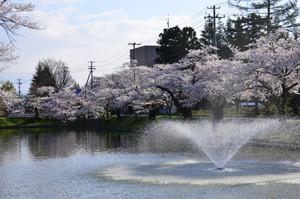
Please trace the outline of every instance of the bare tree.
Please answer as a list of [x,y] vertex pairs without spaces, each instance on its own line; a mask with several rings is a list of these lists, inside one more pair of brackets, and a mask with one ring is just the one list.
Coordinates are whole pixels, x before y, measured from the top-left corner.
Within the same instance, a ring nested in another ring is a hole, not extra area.
[[44,63],[49,66],[51,72],[54,78],[55,82],[55,88],[57,92],[67,87],[71,87],[76,83],[72,77],[70,73],[69,68],[66,63],[60,60],[49,59],[45,59],[47,60],[44,60]]
[[65,88],[74,86],[76,83],[71,76],[71,75],[66,63],[60,60],[58,61],[54,59],[48,59],[50,58],[39,61],[39,62],[36,68],[36,72],[33,77],[30,89],[30,93],[32,94],[36,94],[36,90],[40,87],[46,86],[50,86],[54,87],[56,92],[63,90]]

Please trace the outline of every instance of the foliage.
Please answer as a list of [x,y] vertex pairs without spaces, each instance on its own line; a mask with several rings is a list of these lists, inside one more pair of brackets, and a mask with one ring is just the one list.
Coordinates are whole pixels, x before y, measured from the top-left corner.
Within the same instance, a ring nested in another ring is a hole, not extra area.
[[253,13],[255,13],[265,19],[266,25],[264,29],[267,34],[271,33],[276,31],[277,29],[282,28],[289,30],[295,33],[295,28],[299,26],[296,20],[299,15],[299,11],[297,5],[297,0],[292,0],[283,2],[283,0],[255,0],[251,1],[247,0],[229,0],[229,5],[239,8],[242,11]]
[[236,19],[228,19],[226,30],[227,38],[228,42],[232,45],[236,47],[240,50],[243,51],[247,49],[249,44],[253,43],[254,42],[258,39],[266,34],[264,30],[267,24],[266,19],[254,13],[252,13],[246,16],[237,17]]
[[[243,51],[237,48],[230,48],[234,56],[230,59],[222,59],[212,52],[216,49],[211,46],[205,46],[197,50],[191,50],[177,62],[166,64],[158,64],[152,67],[138,66],[134,59],[122,69],[95,79],[93,88],[86,87],[80,93],[76,93],[73,89],[67,88],[57,91],[54,86],[40,87],[36,89],[36,95],[29,96],[25,99],[15,98],[2,90],[9,113],[15,111],[24,112],[26,107],[38,108],[50,117],[66,122],[71,122],[78,119],[97,118],[103,118],[109,125],[114,118],[113,114],[117,114],[117,120],[122,120],[121,113],[132,109],[135,114],[142,113],[148,113],[151,119],[155,119],[157,109],[163,107],[170,107],[173,103],[185,119],[192,119],[192,108],[205,107],[211,109],[216,120],[223,119],[224,109],[228,103],[233,104],[242,101],[252,101],[256,98],[269,111],[274,110],[278,113],[286,115],[292,106],[292,98],[297,98],[300,87],[300,43],[289,35],[286,31],[279,30],[274,33],[264,37],[260,37],[256,42],[249,44],[247,49]],[[48,70],[47,74],[51,73],[50,67],[44,67]]]
[[[67,88],[64,89],[56,93],[50,92],[49,94],[48,92],[48,96],[42,97],[40,99],[40,107],[43,111],[47,112],[50,117],[58,119],[65,122],[73,121],[77,119],[78,118],[82,117],[86,118],[87,117],[89,112],[91,112],[96,116],[101,113],[100,112],[100,108],[98,107],[93,103],[89,102],[80,94],[76,94],[74,90]],[[46,88],[42,87],[41,89],[45,90],[49,90],[49,88]],[[53,89],[50,89],[50,91],[53,91]]]
[[8,81],[4,82],[0,89],[4,91],[8,91],[12,92],[17,93],[15,88],[12,82],[11,81]]
[[178,61],[184,57],[188,52],[190,50],[194,49],[198,49],[200,48],[200,44],[198,38],[196,37],[196,33],[194,29],[190,27],[184,27],[182,30],[177,26],[174,27],[162,30],[164,32],[159,34],[159,38],[157,42],[160,46],[161,47],[157,48],[157,54],[160,56],[155,60],[157,64],[158,63],[163,63],[165,64],[170,63],[174,63]]
[[32,12],[34,9],[34,5],[30,3],[13,3],[9,0],[0,0],[0,25],[1,29],[7,37],[8,42],[4,43],[6,41],[0,41],[0,61],[1,67],[6,67],[8,63],[9,63],[18,58],[14,54],[15,46],[13,45],[14,37],[18,35],[17,31],[22,27],[30,29],[39,29],[39,25],[31,20],[26,14],[28,12]]
[[289,93],[297,93],[300,87],[299,83],[300,75],[300,56],[299,49],[300,45],[299,41],[288,37],[286,31],[277,31],[277,32],[266,37],[262,37],[255,43],[250,46],[249,50],[242,52],[237,52],[235,58],[244,61],[243,65],[243,75],[244,77],[243,82],[247,88],[246,95],[251,95],[258,98],[268,107],[274,106],[280,114],[287,114],[288,96]]
[[[223,59],[232,57],[232,53],[229,47],[228,46],[228,42],[227,40],[225,28],[221,21],[218,21],[218,26],[216,30],[216,35],[217,53],[219,57]],[[214,44],[213,39],[214,39],[214,35],[213,20],[211,19],[207,19],[205,23],[204,29],[201,31],[200,42],[201,44],[207,46],[212,45]]]
[[30,88],[30,94],[37,95],[37,89],[44,86],[50,86],[55,87],[55,81],[53,75],[49,66],[44,64],[43,62],[39,62],[36,68],[36,71],[34,75],[33,76]]
[[32,79],[30,90],[30,94],[38,95],[37,94],[37,89],[44,86],[50,86],[54,87],[56,92],[60,91],[65,88],[73,86],[75,82],[72,78],[68,69],[68,68],[65,63],[61,61],[57,61],[53,59],[46,59],[44,60],[39,62],[36,68],[36,71]]

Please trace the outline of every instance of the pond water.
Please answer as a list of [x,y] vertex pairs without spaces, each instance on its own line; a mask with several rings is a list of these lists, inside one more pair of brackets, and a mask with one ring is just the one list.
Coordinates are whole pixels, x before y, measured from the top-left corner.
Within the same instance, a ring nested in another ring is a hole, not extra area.
[[213,165],[203,153],[187,149],[179,151],[146,152],[140,146],[136,134],[113,132],[97,129],[68,129],[59,128],[55,129],[34,129],[0,130],[0,199],[72,199],[95,198],[115,199],[148,198],[162,199],[169,198],[228,198],[232,199],[243,198],[300,198],[300,152],[271,148],[243,147],[229,163],[226,171],[220,172],[213,169]]

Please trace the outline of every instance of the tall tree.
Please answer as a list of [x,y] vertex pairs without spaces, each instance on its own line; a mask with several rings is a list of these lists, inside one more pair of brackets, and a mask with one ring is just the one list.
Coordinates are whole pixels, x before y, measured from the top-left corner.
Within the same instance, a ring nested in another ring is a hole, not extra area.
[[232,45],[243,51],[247,49],[248,44],[255,42],[258,39],[266,34],[265,31],[264,32],[267,23],[266,19],[254,13],[252,13],[246,16],[237,17],[236,19],[228,19],[227,24],[226,31],[228,42]]
[[52,59],[46,59],[44,60],[39,62],[37,67],[36,69],[36,73],[33,77],[31,86],[30,91],[30,93],[34,94],[36,93],[36,89],[43,86],[50,86],[54,87],[56,92],[68,87],[71,87],[76,83],[71,76],[70,72],[65,62],[59,60],[59,61]]
[[[220,57],[221,58],[228,58],[232,56],[232,53],[230,49],[227,44],[228,44],[228,42],[226,36],[225,28],[222,22],[220,20],[218,23],[218,26],[216,34],[216,38],[217,48],[218,48],[217,53]],[[204,28],[201,32],[200,43],[203,45],[210,46],[208,45],[213,45],[214,32],[213,23],[212,19],[207,19]]]
[[44,60],[44,64],[48,65],[50,69],[54,79],[55,83],[55,90],[58,91],[62,90],[63,88],[70,87],[74,86],[76,83],[73,79],[66,63],[60,60],[49,59],[45,59],[47,60]]
[[30,94],[36,95],[38,94],[37,89],[44,86],[49,86],[56,87],[55,81],[53,75],[49,66],[48,65],[44,65],[43,62],[39,62],[36,68],[36,71],[31,81],[31,85],[29,91]]
[[296,19],[299,15],[299,10],[297,4],[298,0],[290,0],[288,1],[282,0],[229,0],[229,5],[239,8],[241,11],[245,11],[249,13],[255,13],[260,16],[265,18],[267,22],[265,30],[268,34],[275,31],[279,28],[283,28],[288,30],[294,32],[296,27],[298,27],[300,24],[296,22]]
[[194,29],[190,27],[185,27],[181,30],[178,26],[174,26],[176,27],[165,29],[164,28],[163,33],[160,33],[159,38],[157,42],[160,46],[161,47],[157,48],[157,52],[159,56],[155,61],[158,63],[174,63],[178,61],[184,57],[188,52],[188,50],[197,49],[201,48],[200,47],[200,43],[197,37],[196,38],[196,33]]

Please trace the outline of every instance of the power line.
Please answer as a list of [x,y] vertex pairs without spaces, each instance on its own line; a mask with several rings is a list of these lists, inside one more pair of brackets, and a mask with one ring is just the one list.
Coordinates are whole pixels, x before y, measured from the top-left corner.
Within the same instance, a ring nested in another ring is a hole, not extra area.
[[[207,19],[205,18],[213,19],[213,27],[214,35],[213,42],[213,46],[217,47],[216,34],[216,19],[220,19],[225,17],[225,15],[221,16],[218,15],[220,14],[216,14],[216,9],[220,9],[220,7],[216,7],[214,4],[212,7],[208,7],[207,9],[212,9],[213,11],[213,16],[210,15],[206,17],[203,18]],[[215,48],[215,54],[217,54],[217,50]]]
[[90,65],[88,68],[90,70],[89,73],[86,84],[85,83],[85,87],[86,87],[89,81],[89,78],[91,78],[90,82],[91,88],[92,90],[93,86],[93,73],[96,68],[93,66],[93,63],[96,61],[89,61]]
[[[130,43],[127,45],[132,45],[133,47],[134,52],[134,56],[133,59],[136,59],[136,46],[142,45],[140,44],[142,43],[138,43],[132,42],[134,43]],[[130,58],[131,58],[131,57],[130,56]]]

